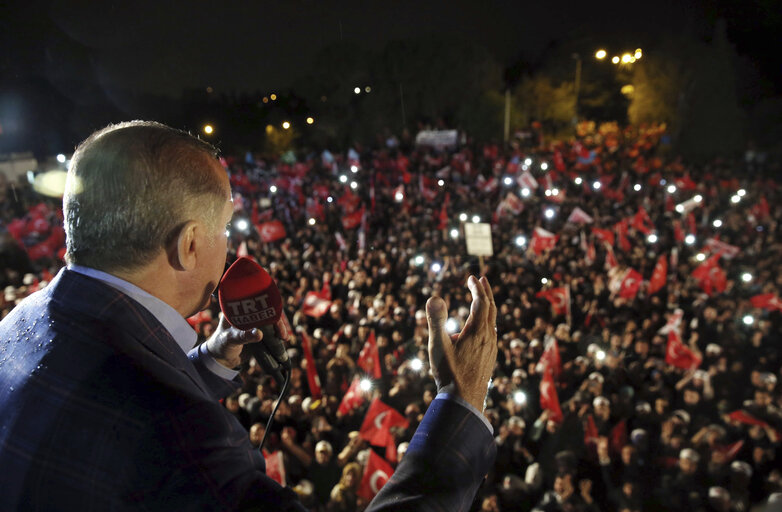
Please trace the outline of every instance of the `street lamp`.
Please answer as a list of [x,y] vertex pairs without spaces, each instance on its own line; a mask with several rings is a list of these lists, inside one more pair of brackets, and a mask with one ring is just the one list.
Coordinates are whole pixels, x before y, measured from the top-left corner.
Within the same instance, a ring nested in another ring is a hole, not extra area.
[[602,49],[599,49],[595,54],[595,58],[599,60],[600,60],[604,59],[607,55],[607,54],[606,50]]
[[619,64],[620,60],[621,59],[617,56],[614,56],[612,59],[612,63],[616,65],[617,64]]
[[212,125],[208,124],[206,124],[203,128],[204,133],[207,135],[211,135],[214,131],[214,129]]

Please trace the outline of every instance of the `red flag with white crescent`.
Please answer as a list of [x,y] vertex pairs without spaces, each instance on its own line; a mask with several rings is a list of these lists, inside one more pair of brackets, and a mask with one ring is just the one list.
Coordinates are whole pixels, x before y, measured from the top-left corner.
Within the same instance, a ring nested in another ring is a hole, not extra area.
[[540,227],[536,227],[534,231],[532,240],[530,246],[535,253],[535,254],[539,255],[546,251],[554,248],[560,236],[556,235]]
[[753,307],[767,310],[768,311],[782,311],[782,300],[773,293],[767,293],[763,294],[759,294],[751,297],[750,301]]
[[664,287],[667,282],[668,260],[666,254],[661,254],[652,274],[650,281],[648,294],[652,295]]
[[347,414],[351,411],[361,406],[365,402],[364,394],[361,390],[360,385],[360,378],[355,377],[341,401],[337,411],[339,415],[343,416]]
[[668,341],[666,351],[666,363],[676,367],[688,370],[699,366],[701,362],[701,358],[688,347],[684,345],[679,334],[676,330],[671,330],[668,334]]
[[540,404],[542,409],[551,411],[550,419],[556,423],[563,421],[563,414],[561,409],[557,392],[551,369],[547,368],[544,371],[544,375],[540,383]]
[[569,307],[569,295],[567,287],[559,287],[541,291],[536,294],[536,297],[544,298],[550,302],[555,315],[566,315]]
[[388,462],[377,454],[372,450],[370,450],[368,460],[357,495],[364,499],[367,502],[371,501],[383,486],[387,483],[394,471]]
[[626,273],[621,283],[619,293],[620,297],[630,300],[635,298],[642,282],[642,277],[640,273],[634,269],[630,268]]
[[384,403],[378,398],[374,398],[368,409],[359,431],[359,436],[373,445],[381,447],[385,447],[388,442],[388,436],[391,436],[390,429],[393,427],[399,427],[406,428],[410,425],[407,419],[392,407]]
[[285,238],[287,235],[286,231],[282,223],[276,219],[271,221],[262,223],[255,226],[262,241],[268,243],[276,241]]
[[314,399],[319,399],[322,395],[321,382],[317,370],[314,358],[312,353],[311,342],[306,332],[302,331],[302,348],[305,357],[307,378],[311,394]]
[[271,453],[264,450],[263,454],[266,466],[266,475],[273,480],[283,486],[287,486],[286,479],[286,473],[284,463],[283,452],[281,449]]
[[358,366],[372,376],[373,378],[378,379],[382,377],[381,368],[381,364],[379,356],[379,352],[374,331],[371,331],[359,355],[357,362]]
[[310,291],[306,294],[302,306],[302,311],[305,315],[318,318],[327,313],[333,301],[323,298],[319,292]]

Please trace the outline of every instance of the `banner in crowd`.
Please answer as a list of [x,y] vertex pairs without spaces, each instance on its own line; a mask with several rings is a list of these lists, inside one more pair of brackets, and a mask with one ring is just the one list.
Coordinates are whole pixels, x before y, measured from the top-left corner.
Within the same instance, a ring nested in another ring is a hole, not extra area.
[[360,377],[355,377],[342,399],[338,408],[338,415],[343,416],[360,407],[365,401],[364,394],[361,389],[360,384]]
[[271,220],[271,221],[262,223],[255,226],[262,241],[266,243],[270,243],[278,240],[283,239],[287,236],[286,230],[281,222],[277,220]]
[[458,140],[458,134],[457,130],[422,130],[416,136],[415,141],[416,145],[423,146],[429,146],[437,148],[452,147],[456,147]]
[[661,253],[654,268],[649,284],[648,295],[650,296],[654,294],[665,286],[667,282],[668,262],[667,255]]
[[311,291],[306,294],[302,306],[302,312],[306,315],[311,317],[318,318],[326,314],[331,306],[332,302],[333,301],[323,298],[320,293]]
[[685,346],[679,334],[675,329],[668,332],[668,341],[666,351],[666,363],[679,368],[689,370],[693,368],[697,368],[701,362],[701,357],[694,353],[689,347]]

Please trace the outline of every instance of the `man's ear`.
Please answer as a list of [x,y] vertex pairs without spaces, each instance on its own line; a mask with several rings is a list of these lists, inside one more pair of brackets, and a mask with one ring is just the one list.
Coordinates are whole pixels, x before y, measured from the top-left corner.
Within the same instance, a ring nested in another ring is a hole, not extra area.
[[200,244],[204,243],[203,236],[203,228],[197,221],[188,221],[180,228],[173,251],[170,254],[170,262],[173,267],[178,270],[191,270],[195,268],[197,260],[197,252],[200,248]]

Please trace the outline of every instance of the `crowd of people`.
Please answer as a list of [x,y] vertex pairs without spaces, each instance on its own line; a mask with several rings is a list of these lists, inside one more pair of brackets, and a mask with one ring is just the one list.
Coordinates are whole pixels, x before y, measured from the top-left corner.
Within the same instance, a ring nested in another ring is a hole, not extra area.
[[[619,127],[584,127],[574,141],[476,145],[464,136],[454,146],[430,147],[390,138],[371,148],[356,146],[341,154],[327,151],[271,161],[251,157],[225,160],[235,198],[229,264],[238,256],[254,257],[276,280],[296,335],[287,348],[293,363],[288,394],[280,403],[264,447],[269,475],[294,488],[306,505],[316,511],[361,511],[378,488],[377,463],[393,469],[437,391],[428,366],[425,302],[432,295],[442,296],[449,308],[449,329],[458,332],[469,314],[470,297],[464,284],[469,275],[487,275],[497,304],[498,357],[483,413],[496,435],[497,458],[472,508],[483,511],[740,511],[768,503],[782,503],[779,449],[782,432],[781,339],[782,234],[778,164],[723,160],[698,165],[683,162],[665,149],[665,127]],[[63,264],[60,206],[20,184],[1,184],[3,317],[24,297],[45,285]],[[258,447],[281,386],[252,360],[241,370],[242,387],[223,404],[247,429],[251,442]],[[489,223],[493,254],[479,257],[466,253],[466,223]],[[217,327],[219,309],[217,304],[189,320],[203,341]]]

